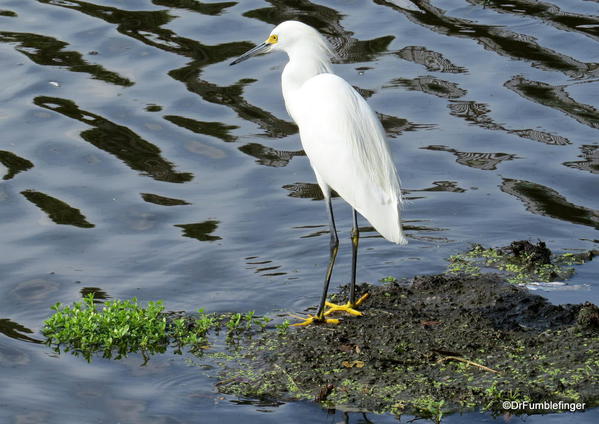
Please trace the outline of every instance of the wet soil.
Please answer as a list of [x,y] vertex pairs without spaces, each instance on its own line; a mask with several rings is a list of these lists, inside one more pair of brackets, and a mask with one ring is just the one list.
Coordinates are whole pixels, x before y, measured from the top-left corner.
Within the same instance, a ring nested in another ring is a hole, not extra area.
[[[326,406],[343,409],[415,414],[436,417],[448,412],[477,408],[503,412],[502,402],[512,400],[535,402],[552,401],[585,402],[585,409],[599,404],[599,309],[591,303],[559,306],[550,304],[546,299],[506,282],[499,275],[453,276],[442,275],[417,276],[410,281],[389,283],[383,286],[361,285],[358,292],[371,294],[362,305],[362,317],[344,317],[340,325],[323,325],[273,330],[247,343],[226,367],[217,386],[221,392],[275,400],[312,399]],[[335,296],[340,302],[346,299],[347,287]],[[517,412],[544,412],[524,409]]]

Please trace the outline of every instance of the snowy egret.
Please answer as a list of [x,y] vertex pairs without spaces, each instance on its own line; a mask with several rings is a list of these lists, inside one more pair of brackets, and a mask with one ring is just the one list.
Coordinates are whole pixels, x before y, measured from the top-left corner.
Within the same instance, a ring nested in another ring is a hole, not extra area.
[[[356,211],[366,218],[375,229],[387,240],[401,244],[407,243],[400,222],[402,199],[399,179],[379,120],[367,103],[348,82],[333,73],[331,67],[332,52],[326,40],[313,28],[298,21],[287,21],[276,26],[265,41],[233,61],[231,65],[239,63],[257,54],[280,50],[287,53],[289,60],[282,73],[282,90],[286,108],[289,114],[299,127],[301,141],[325,198],[330,226],[330,253],[321,300],[316,315],[310,316],[298,325],[307,325],[314,322],[339,323],[337,319],[326,318],[335,312],[344,311],[353,315],[363,315],[356,309],[367,295],[355,300],[356,267],[359,236]],[[336,305],[326,301],[328,289],[339,245],[331,201],[331,190],[335,191],[352,206],[353,226],[351,234],[352,248],[352,270],[349,300],[345,305]]]

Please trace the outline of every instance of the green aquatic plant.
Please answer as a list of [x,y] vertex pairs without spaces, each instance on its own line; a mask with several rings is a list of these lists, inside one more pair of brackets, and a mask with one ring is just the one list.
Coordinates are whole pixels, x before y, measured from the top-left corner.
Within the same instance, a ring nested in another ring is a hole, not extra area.
[[275,327],[277,328],[279,336],[280,335],[284,335],[287,333],[290,326],[291,325],[289,320],[285,319],[282,323],[276,325]]
[[392,283],[397,282],[397,279],[395,277],[391,276],[387,276],[380,279],[378,280],[381,282]]
[[210,330],[218,327],[219,323],[218,317],[214,314],[205,313],[203,309],[199,309],[196,317],[192,319],[186,317],[182,317],[172,320],[171,326],[167,328],[167,334],[174,342],[177,347],[176,353],[181,353],[181,348],[185,346],[189,346],[191,351],[195,353],[199,352],[201,349],[209,346],[207,335]]
[[429,418],[436,423],[440,423],[442,419],[443,415],[443,408],[445,405],[445,400],[437,400],[431,397],[424,397],[414,400],[412,403],[413,408],[418,412],[420,416],[424,417]]
[[233,342],[240,336],[247,335],[248,332],[251,332],[255,329],[264,330],[271,319],[268,317],[259,317],[255,315],[255,311],[249,311],[244,314],[240,313],[225,314],[221,316],[222,320],[226,322],[225,326],[227,330],[227,342]]
[[55,311],[53,315],[45,321],[42,332],[45,336],[49,345],[55,346],[57,350],[71,351],[76,354],[81,354],[89,361],[93,353],[102,352],[104,357],[111,358],[116,351],[117,359],[130,352],[139,351],[145,354],[150,353],[163,352],[168,344],[167,329],[167,320],[163,312],[164,307],[162,301],[150,302],[143,308],[136,299],[108,301],[102,305],[95,305],[94,296],[91,292],[81,302],[76,302],[71,306],[58,303],[50,308]]
[[254,310],[246,313],[221,314],[207,313],[202,309],[192,316],[178,316],[164,311],[163,301],[149,301],[145,307],[139,304],[136,298],[129,300],[114,300],[99,304],[95,302],[93,293],[89,293],[82,301],[74,302],[71,306],[58,303],[50,308],[55,312],[44,323],[42,332],[46,338],[46,343],[58,350],[84,356],[89,362],[95,353],[102,353],[103,357],[119,359],[129,353],[140,352],[147,361],[150,354],[165,352],[169,345],[175,347],[175,353],[181,353],[184,346],[196,354],[210,346],[208,335],[210,331],[217,331],[224,327],[227,331],[227,340],[248,336],[258,331],[263,331],[271,318],[256,316]]

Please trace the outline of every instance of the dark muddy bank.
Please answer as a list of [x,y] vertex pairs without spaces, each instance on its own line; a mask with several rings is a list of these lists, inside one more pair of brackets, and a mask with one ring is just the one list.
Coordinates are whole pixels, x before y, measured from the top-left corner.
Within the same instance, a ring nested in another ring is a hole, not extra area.
[[[415,277],[412,281],[381,286],[361,285],[360,292],[369,292],[370,296],[363,305],[364,317],[345,317],[340,325],[318,325],[269,333],[253,341],[226,369],[218,386],[221,392],[275,400],[312,399],[327,407],[439,417],[444,413],[476,408],[502,412],[502,402],[512,400],[535,402],[552,401],[585,402],[585,409],[599,404],[599,309],[593,304],[555,306],[539,296],[503,281],[499,276],[488,274],[476,277],[436,275]],[[520,412],[554,412],[541,410]]]

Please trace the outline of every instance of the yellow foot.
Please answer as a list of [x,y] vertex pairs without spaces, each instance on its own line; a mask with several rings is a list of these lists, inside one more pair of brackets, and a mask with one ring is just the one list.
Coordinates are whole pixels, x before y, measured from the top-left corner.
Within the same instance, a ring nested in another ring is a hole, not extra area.
[[325,302],[325,305],[331,308],[324,312],[324,315],[327,316],[332,314],[336,312],[346,312],[352,315],[357,316],[362,316],[363,313],[355,309],[357,307],[368,298],[369,294],[367,293],[362,296],[353,304],[349,302],[344,305],[340,305],[334,304],[330,302]]
[[310,315],[306,318],[295,315],[292,315],[293,317],[304,321],[290,325],[293,326],[307,326],[311,324],[318,324],[322,323],[331,324],[340,324],[340,319],[326,318],[324,316],[320,318],[314,315]]

